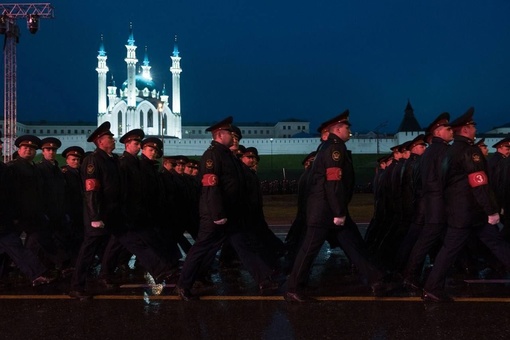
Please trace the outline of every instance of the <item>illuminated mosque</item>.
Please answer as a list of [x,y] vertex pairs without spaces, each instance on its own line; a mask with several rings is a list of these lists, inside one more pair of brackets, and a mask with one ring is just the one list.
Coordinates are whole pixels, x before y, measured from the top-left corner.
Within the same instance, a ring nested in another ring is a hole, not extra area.
[[112,76],[107,85],[107,74],[109,70],[107,66],[107,57],[102,38],[97,58],[98,62],[96,70],[98,74],[98,111],[97,122],[98,126],[108,120],[111,124],[111,131],[116,136],[121,136],[132,129],[140,128],[148,135],[166,137],[182,138],[182,128],[180,104],[180,75],[182,71],[180,67],[180,58],[176,39],[171,57],[172,63],[170,70],[172,77],[172,102],[169,104],[169,96],[165,87],[158,89],[152,79],[147,50],[140,70],[137,75],[137,66],[136,47],[132,27],[130,27],[130,33],[126,46],[127,52],[125,60],[127,68],[127,80],[118,89]]

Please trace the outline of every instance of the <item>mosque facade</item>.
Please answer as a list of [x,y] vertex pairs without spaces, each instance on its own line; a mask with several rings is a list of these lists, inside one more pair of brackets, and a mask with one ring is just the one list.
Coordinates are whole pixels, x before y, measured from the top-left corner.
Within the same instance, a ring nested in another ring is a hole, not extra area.
[[127,80],[122,83],[121,87],[117,87],[113,77],[108,78],[107,55],[102,38],[97,58],[98,62],[96,70],[98,74],[98,103],[97,126],[108,120],[111,124],[111,131],[117,136],[121,136],[128,131],[138,128],[143,130],[146,135],[159,136],[163,138],[182,138],[182,127],[180,97],[180,76],[181,72],[179,50],[175,39],[173,52],[170,58],[172,62],[170,69],[172,80],[172,93],[171,102],[164,84],[159,90],[151,77],[151,67],[146,49],[143,61],[139,67],[136,51],[137,47],[135,43],[132,26],[126,46],[126,61]]

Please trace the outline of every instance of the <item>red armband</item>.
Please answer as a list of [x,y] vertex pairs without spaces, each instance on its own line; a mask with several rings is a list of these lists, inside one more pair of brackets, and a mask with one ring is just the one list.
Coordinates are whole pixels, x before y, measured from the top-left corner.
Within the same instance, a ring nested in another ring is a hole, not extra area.
[[342,176],[342,169],[338,167],[332,167],[326,169],[326,177],[327,181],[340,181]]
[[86,179],[85,182],[85,191],[98,191],[100,188],[100,182],[96,179]]
[[218,179],[217,175],[213,174],[204,174],[202,178],[202,185],[205,186],[216,186],[218,183]]
[[472,188],[488,184],[488,178],[485,172],[483,171],[479,171],[469,174],[468,177],[469,183]]

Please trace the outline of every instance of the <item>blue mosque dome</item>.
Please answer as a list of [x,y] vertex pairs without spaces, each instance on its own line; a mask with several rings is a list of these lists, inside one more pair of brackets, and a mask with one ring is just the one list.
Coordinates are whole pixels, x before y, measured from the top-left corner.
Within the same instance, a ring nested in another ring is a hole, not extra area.
[[[153,80],[145,78],[140,74],[139,74],[135,76],[136,86],[136,87],[139,91],[143,91],[143,89],[147,88],[150,92],[157,88]],[[127,80],[123,82],[122,87],[121,87],[123,91],[127,88]]]

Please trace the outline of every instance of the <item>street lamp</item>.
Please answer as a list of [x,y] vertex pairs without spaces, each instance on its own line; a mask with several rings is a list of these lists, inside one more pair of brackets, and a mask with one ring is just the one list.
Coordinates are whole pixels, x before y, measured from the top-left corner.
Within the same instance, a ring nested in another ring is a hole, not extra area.
[[159,127],[161,139],[164,143],[163,138],[163,103],[160,102],[158,105],[159,119],[160,117]]

